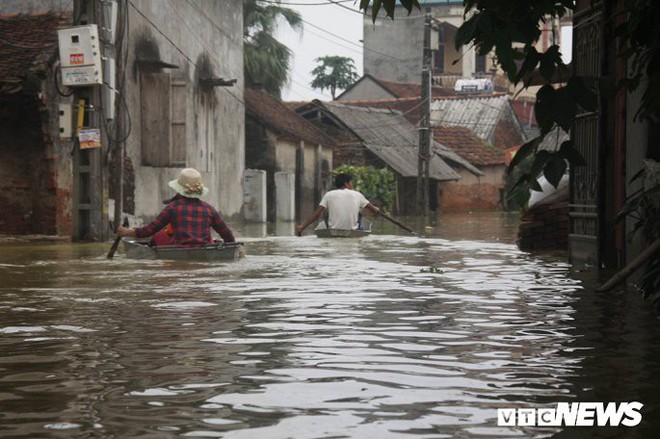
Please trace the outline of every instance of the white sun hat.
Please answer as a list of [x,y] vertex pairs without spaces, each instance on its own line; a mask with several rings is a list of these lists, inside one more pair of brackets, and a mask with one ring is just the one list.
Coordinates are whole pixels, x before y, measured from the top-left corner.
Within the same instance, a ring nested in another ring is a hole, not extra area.
[[200,198],[207,193],[209,189],[203,185],[200,172],[193,168],[185,168],[180,173],[179,178],[169,182],[169,186],[182,196],[190,198]]

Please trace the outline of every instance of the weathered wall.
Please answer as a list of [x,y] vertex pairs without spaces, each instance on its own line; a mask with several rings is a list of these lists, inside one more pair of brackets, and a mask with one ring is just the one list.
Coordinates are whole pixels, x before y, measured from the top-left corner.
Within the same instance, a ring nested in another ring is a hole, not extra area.
[[73,1],[69,0],[2,0],[0,3],[0,14],[11,13],[11,14],[18,13],[33,14],[50,12],[71,11],[73,7]]
[[[414,8],[409,16],[403,8],[397,7],[394,20],[387,18],[382,13],[374,23],[369,15],[365,15],[363,22],[363,30],[364,50],[363,56],[364,74],[370,74],[376,78],[403,83],[419,83],[421,79],[423,49],[424,17],[425,12]],[[443,21],[447,21],[457,27],[462,23],[463,6],[460,2],[455,5],[435,5],[431,8],[433,16]],[[459,65],[452,67],[451,63],[459,57],[450,58],[454,54],[448,53],[446,58],[452,59],[449,63],[444,62],[448,70],[454,69],[458,66],[458,71],[463,71]],[[448,48],[453,47],[453,40],[446,43]]]
[[[245,154],[243,88],[242,2],[231,0],[193,0],[185,2],[156,2],[148,0],[134,0],[129,8],[130,16],[126,94],[132,128],[126,147],[135,169],[135,215],[149,221],[162,210],[162,200],[174,194],[166,184],[177,176],[183,166],[194,167],[202,173],[204,183],[211,189],[205,199],[220,210],[226,218],[239,219],[244,195],[242,189]],[[185,165],[170,166],[146,166],[142,156],[141,91],[140,77],[142,72],[170,73],[171,79],[184,87],[183,98],[172,107],[178,111],[184,106],[183,119],[185,123]],[[224,87],[205,86],[202,82],[204,78],[238,79],[234,86]],[[161,61],[179,68],[165,68],[138,62],[138,58]]]
[[320,161],[327,160],[330,169],[332,169],[332,150],[329,148],[320,148],[316,145],[303,143],[302,152],[302,169],[297,169],[297,151],[301,145],[286,141],[280,140],[277,145],[276,160],[276,167],[277,171],[284,171],[291,172],[301,180],[296,183],[298,190],[296,194],[297,200],[297,215],[301,218],[310,214],[317,206],[320,199],[319,195],[330,189],[331,184],[326,176],[325,182],[320,185],[316,182],[322,180]]
[[337,100],[341,102],[342,101],[376,100],[381,99],[391,99],[395,97],[379,85],[369,78],[365,78],[359,84],[359,85],[344,92]]
[[483,166],[479,168],[486,175],[482,176],[477,176],[465,170],[460,170],[459,174],[462,178],[456,182],[445,182],[440,184],[439,189],[439,203],[440,211],[445,213],[456,212],[463,212],[479,210],[496,210],[501,208],[500,192],[504,185],[503,181],[504,165],[497,166]]
[[44,81],[40,100],[36,94],[18,94],[0,97],[0,205],[3,206],[0,215],[0,234],[30,234],[69,235],[71,231],[71,142],[59,139],[57,110],[59,100],[55,95],[51,81]]

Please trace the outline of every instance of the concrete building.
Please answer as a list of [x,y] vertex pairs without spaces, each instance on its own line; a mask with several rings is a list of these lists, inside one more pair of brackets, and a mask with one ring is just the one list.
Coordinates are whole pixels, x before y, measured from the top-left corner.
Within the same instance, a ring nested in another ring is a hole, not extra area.
[[267,217],[269,221],[276,221],[277,203],[275,177],[278,172],[287,172],[295,176],[295,218],[302,219],[316,208],[323,194],[332,187],[333,151],[334,139],[266,92],[261,90],[245,89],[246,133],[246,168],[264,170],[267,174]]
[[[421,10],[413,9],[409,16],[402,6],[397,4],[394,21],[381,14],[374,23],[370,15],[365,15],[363,24],[364,40],[364,73],[385,80],[402,83],[419,83],[422,71],[425,16],[428,9],[432,17],[430,47],[432,52],[433,84],[452,88],[459,78],[491,75],[492,56],[477,56],[473,47],[455,48],[455,40],[458,29],[463,22],[464,7],[462,0],[420,0]],[[499,80],[496,85],[506,86],[506,82]]]
[[126,13],[130,14],[128,35],[122,42],[127,52],[121,78],[125,83],[123,94],[126,112],[119,114],[127,124],[130,119],[131,131],[126,140],[126,160],[135,169],[135,182],[125,184],[124,193],[135,197],[135,217],[146,220],[154,217],[162,208],[161,200],[174,195],[167,184],[184,166],[199,169],[210,191],[205,199],[219,209],[227,218],[239,218],[243,201],[242,184],[244,165],[243,45],[242,34],[242,3],[229,0],[197,0],[189,2],[155,2],[147,0],[133,0]]

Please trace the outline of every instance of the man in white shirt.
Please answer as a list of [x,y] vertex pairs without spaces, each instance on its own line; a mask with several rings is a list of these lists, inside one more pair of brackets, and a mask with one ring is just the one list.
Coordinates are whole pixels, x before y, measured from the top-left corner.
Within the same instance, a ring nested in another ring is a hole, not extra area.
[[319,207],[306,219],[302,225],[297,225],[295,229],[298,236],[312,223],[318,220],[325,211],[328,210],[327,227],[331,229],[352,230],[357,229],[359,225],[358,221],[361,210],[367,208],[377,215],[380,209],[373,205],[359,192],[352,189],[351,181],[353,176],[341,173],[337,175],[335,179],[335,189],[327,192],[319,203]]

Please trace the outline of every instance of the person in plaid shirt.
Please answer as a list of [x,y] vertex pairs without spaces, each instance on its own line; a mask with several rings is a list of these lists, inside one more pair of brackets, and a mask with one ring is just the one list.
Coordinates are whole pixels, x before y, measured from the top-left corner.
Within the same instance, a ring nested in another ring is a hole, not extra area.
[[197,246],[212,243],[211,227],[217,232],[224,242],[236,242],[231,230],[214,207],[199,199],[209,191],[202,183],[201,174],[193,168],[187,168],[182,170],[178,178],[169,182],[169,186],[178,193],[153,221],[144,227],[134,228],[119,227],[117,231],[120,236],[130,236],[140,238],[151,237],[170,224],[173,232],[170,239],[163,237],[164,231],[160,232],[161,236],[155,242],[160,245],[171,244],[186,246]]

